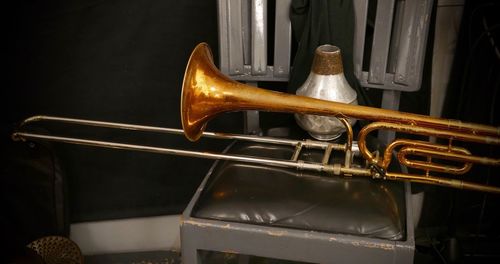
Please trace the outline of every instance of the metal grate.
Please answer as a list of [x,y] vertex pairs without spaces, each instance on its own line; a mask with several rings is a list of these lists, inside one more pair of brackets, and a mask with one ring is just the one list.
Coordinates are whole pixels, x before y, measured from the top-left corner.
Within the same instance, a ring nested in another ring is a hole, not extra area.
[[64,237],[58,236],[48,236],[36,240],[30,243],[27,247],[32,249],[38,253],[47,264],[83,264],[83,257],[81,252],[78,246],[72,241]]

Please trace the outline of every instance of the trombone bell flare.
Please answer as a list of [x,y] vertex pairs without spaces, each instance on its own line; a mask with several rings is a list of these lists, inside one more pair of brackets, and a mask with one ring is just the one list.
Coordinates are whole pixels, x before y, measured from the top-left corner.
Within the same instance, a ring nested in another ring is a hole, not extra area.
[[[439,131],[450,131],[458,133],[457,135],[475,135],[474,139],[470,141],[486,144],[500,145],[500,127],[495,127],[478,124],[468,123],[455,120],[436,118],[428,116],[385,109],[374,108],[365,106],[353,105],[278,92],[262,89],[237,82],[222,74],[213,63],[213,58],[209,47],[205,42],[197,45],[191,55],[187,65],[183,82],[181,101],[181,118],[186,137],[192,141],[198,140],[205,128],[208,121],[218,114],[225,112],[251,110],[319,115],[341,118],[352,118],[384,122],[388,124],[403,124],[418,128],[422,130],[435,129]],[[430,136],[449,138],[449,136],[443,136],[439,134]]]
[[[182,126],[186,137],[191,141],[197,141],[202,135],[206,127],[208,121],[221,112],[235,111],[244,107],[244,100],[243,96],[248,89],[245,85],[235,81],[221,74],[214,64],[212,53],[207,43],[201,43],[196,46],[191,55],[187,64],[183,81],[180,108]],[[256,105],[252,105],[247,109],[252,109]]]
[[195,75],[197,74],[201,74],[200,61],[207,60],[213,62],[213,57],[207,43],[199,43],[190,56],[185,72],[182,87],[180,109],[182,126],[186,138],[193,142],[198,140],[205,129],[208,121],[207,115],[200,117],[194,115],[192,107],[196,107],[195,100],[196,102],[195,87],[201,84],[196,81],[201,79]]

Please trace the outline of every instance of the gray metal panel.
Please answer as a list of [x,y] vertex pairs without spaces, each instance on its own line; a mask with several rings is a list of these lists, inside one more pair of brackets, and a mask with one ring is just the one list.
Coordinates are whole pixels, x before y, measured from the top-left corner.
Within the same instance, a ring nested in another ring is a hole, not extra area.
[[287,76],[279,77],[274,76],[273,72],[275,67],[271,66],[267,66],[266,68],[266,72],[262,75],[253,75],[252,71],[252,67],[249,65],[245,65],[243,71],[240,75],[236,75],[230,76],[233,80],[244,81],[250,81],[254,82],[261,81],[281,81],[285,82],[289,81]]
[[290,69],[291,43],[291,23],[289,15],[290,11],[291,0],[280,0],[276,2],[275,27],[274,56],[274,76],[280,78],[288,78]]
[[[244,119],[244,133],[247,134],[262,135],[260,125],[259,111],[253,110],[248,110],[250,111],[245,111],[243,115]],[[258,86],[257,82],[247,82],[246,84],[257,87]]]
[[244,65],[243,56],[243,49],[242,22],[242,11],[241,0],[231,0],[227,2],[227,10],[228,14],[227,18],[228,30],[228,42],[229,56],[228,60],[229,66],[229,75],[236,75],[240,74],[243,70],[243,63]]
[[432,6],[432,0],[406,0],[404,9],[403,32],[401,35],[398,57],[398,61],[396,62],[395,77],[394,82],[399,84],[412,85],[413,87],[408,91],[415,91],[420,89],[422,71],[423,69],[423,62],[425,54],[425,50],[427,39],[427,34],[430,21]]
[[[191,238],[188,245],[182,244],[182,256],[193,253],[185,251],[185,246],[200,250],[207,250],[236,253],[286,260],[291,260],[312,263],[394,263],[396,252],[399,248],[395,242],[377,239],[361,238],[354,236],[331,234],[300,230],[234,223],[201,219],[188,218],[183,221],[181,236]],[[195,263],[187,261],[184,259],[184,263]],[[408,263],[408,259],[403,262]]]
[[389,51],[389,46],[391,34],[394,5],[394,0],[386,0],[384,1],[379,1],[377,6],[372,49],[368,79],[368,83],[384,84],[386,70]]
[[251,71],[252,75],[265,75],[267,70],[267,0],[252,0],[251,16],[252,26],[252,36],[251,45],[252,54]]
[[228,33],[227,16],[228,16],[227,11],[227,2],[230,0],[218,0],[217,3],[218,19],[219,53],[219,60],[220,70],[224,73],[228,74],[228,61],[229,55],[228,40],[228,36],[227,31]]
[[243,0],[241,5],[242,11],[241,10],[242,18],[242,34],[243,40],[244,64],[246,65],[250,65],[251,63],[251,16],[250,12],[251,6],[251,0]]
[[415,38],[413,35],[415,34],[415,24],[414,26],[415,17],[418,15],[415,9],[418,3],[414,0],[406,0],[404,7],[404,12],[402,24],[404,31],[399,42],[399,46],[395,70],[395,77],[394,82],[399,84],[408,85],[411,74],[411,69],[412,65],[416,63],[414,56],[415,56],[413,49]]
[[368,72],[364,71],[361,74],[361,79],[359,79],[361,86],[365,87],[382,89],[393,90],[400,90],[404,91],[408,88],[405,86],[403,86],[399,84],[394,83],[394,74],[385,72],[385,76],[384,79],[383,84],[379,84],[371,83],[368,82]]
[[362,79],[362,69],[364,49],[367,18],[368,5],[368,1],[364,0],[353,0],[354,13],[355,19],[355,27],[353,47],[354,72],[355,76],[360,80]]
[[393,26],[390,45],[388,63],[387,68],[387,72],[394,74],[396,66],[397,59],[402,31],[402,22],[404,18],[404,8],[405,0],[397,0],[395,6],[393,22]]
[[[396,250],[396,255],[393,263],[413,263],[415,248],[415,238],[414,227],[415,229],[414,214],[415,214],[413,204],[412,198],[411,183],[407,181],[405,183],[406,213],[406,241],[402,243],[396,243],[398,250]],[[402,165],[402,172],[408,173],[407,168]]]
[[[204,241],[197,241],[196,236],[191,235],[192,231],[190,227],[185,225],[185,221],[191,219],[191,215],[192,211],[208,181],[212,173],[219,163],[221,161],[216,160],[208,171],[206,175],[198,188],[184,211],[183,212],[181,218],[180,228],[181,242],[181,254],[183,263],[195,264],[202,263],[199,257],[198,252],[198,242],[206,242]],[[222,153],[226,153],[229,148],[235,143],[233,141]]]
[[[354,72],[361,86],[380,89],[404,91],[415,91],[420,89],[427,38],[433,0],[397,0],[396,7],[395,17],[378,14],[387,8],[394,9],[394,5],[390,6],[395,1],[378,1],[376,22],[383,23],[387,25],[385,29],[376,25],[372,50],[372,55],[369,72],[362,72],[363,58],[366,24],[366,12],[368,0],[353,0],[356,20],[354,46]],[[391,27],[393,27],[391,40],[387,44],[384,48],[382,44],[378,39],[387,39],[387,34],[391,35]],[[386,23],[390,19],[395,19],[394,24]],[[384,21],[377,21],[382,17]],[[386,53],[389,48],[390,54]],[[379,28],[383,31],[381,35]]]
[[[398,110],[399,108],[401,91],[397,90],[384,90],[383,93],[382,97],[381,108],[394,110]],[[395,138],[396,132],[391,130],[380,130],[378,135],[378,139],[382,141],[382,143],[387,145],[391,143]]]
[[244,130],[243,130],[245,134],[262,135],[260,125],[259,111],[254,110],[244,111]]
[[267,0],[218,0],[219,43],[220,65],[221,71],[235,80],[242,81],[250,81],[254,82],[259,81],[288,81],[289,76],[291,52],[291,26],[289,15],[291,0],[282,0],[276,1],[275,42],[274,66],[267,65]]

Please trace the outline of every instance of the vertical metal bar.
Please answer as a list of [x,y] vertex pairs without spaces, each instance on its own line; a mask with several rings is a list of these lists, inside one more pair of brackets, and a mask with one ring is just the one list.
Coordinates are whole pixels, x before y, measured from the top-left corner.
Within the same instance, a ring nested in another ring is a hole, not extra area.
[[244,65],[250,65],[251,63],[251,16],[250,12],[251,8],[251,0],[242,0],[241,6],[242,8],[241,15],[242,13],[242,25],[243,47],[243,53]]
[[295,147],[295,149],[291,159],[291,161],[297,161],[300,155],[300,153],[303,147],[303,145],[300,141]]
[[414,38],[415,24],[414,24],[416,13],[415,14],[416,9],[417,1],[411,0],[406,0],[404,6],[404,13],[403,17],[402,26],[405,32],[401,36],[401,38],[399,42],[399,46],[397,58],[398,58],[395,67],[395,73],[394,82],[407,85],[409,82],[408,77],[410,69],[409,68],[410,64],[414,64],[415,63],[414,59],[415,51],[411,51],[412,49]]
[[251,71],[252,75],[265,75],[267,71],[267,0],[252,0],[252,64]]
[[261,134],[260,123],[259,111],[253,110],[249,110],[244,112],[244,133],[246,134],[259,135]]
[[217,0],[218,16],[218,33],[219,39],[219,58],[220,70],[224,73],[228,74],[228,59],[229,55],[228,40],[228,36],[227,31],[228,33],[227,8],[227,2],[230,0]]
[[[261,134],[260,121],[259,111],[255,110],[248,110],[243,113],[244,121],[243,119],[244,125],[244,133],[247,134],[259,135]],[[246,84],[251,85],[257,87],[257,82],[246,82]]]
[[327,163],[328,165],[329,161],[333,148],[333,146],[332,145],[328,145],[328,146],[325,150],[322,160],[322,164],[326,165]]
[[283,77],[288,78],[289,74],[290,63],[291,49],[291,23],[289,15],[290,12],[291,0],[277,0],[276,3],[275,26],[274,56],[274,61],[273,76],[278,77]]
[[403,29],[405,30],[405,34],[401,37],[397,63],[396,65],[395,78],[394,82],[404,84],[410,84],[414,86],[408,91],[414,91],[419,90],[422,77],[422,72],[429,25],[433,0],[407,0],[405,4],[404,13]]
[[396,64],[398,60],[399,44],[401,38],[402,30],[402,26],[404,18],[404,11],[405,1],[401,0],[397,0],[395,6],[393,26],[392,30],[390,46],[388,63],[387,68],[387,72],[391,73],[395,73],[396,69]]
[[[399,107],[401,91],[397,90],[384,90],[383,93],[381,107],[385,109],[399,110]],[[395,131],[381,130],[379,130],[379,133],[378,137],[382,142],[382,143],[387,145],[395,139]]]
[[242,13],[241,0],[227,0],[228,24],[228,35],[229,61],[229,75],[238,75],[243,73],[243,52],[242,19]]
[[368,82],[373,83],[380,84],[384,83],[388,57],[393,16],[394,6],[394,0],[377,1],[377,7],[373,39],[372,52],[370,62],[370,66],[368,78]]
[[[402,22],[404,19],[404,13],[405,1],[398,0],[395,5],[394,20],[392,32],[391,41],[389,45],[390,51],[388,59],[387,72],[394,73],[398,59],[399,43],[402,33]],[[399,109],[400,98],[401,92],[398,90],[390,90],[386,89],[388,90],[383,90],[382,100],[381,104],[381,108],[395,110]],[[381,130],[378,137],[383,143],[387,145],[395,139],[395,132],[393,131]]]
[[346,142],[344,166],[347,168],[350,168],[352,163],[352,159],[353,153],[352,155],[353,137],[353,131],[352,127],[346,118],[339,118],[339,122],[340,120],[346,128],[346,133],[347,137]]
[[363,55],[364,51],[365,40],[365,36],[367,20],[368,0],[353,0],[354,13],[355,19],[355,23],[354,40],[353,47],[354,73],[358,80],[361,80],[362,76]]
[[345,155],[345,160],[344,165],[346,168],[350,168],[352,164],[353,154],[351,150],[346,150]]

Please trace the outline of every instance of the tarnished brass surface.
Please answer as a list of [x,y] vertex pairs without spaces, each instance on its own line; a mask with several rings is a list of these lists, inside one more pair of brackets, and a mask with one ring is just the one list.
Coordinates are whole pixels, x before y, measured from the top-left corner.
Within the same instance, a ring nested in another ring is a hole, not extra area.
[[[401,147],[397,156],[400,163],[408,167],[429,171],[433,171],[454,174],[463,174],[469,171],[472,166],[472,160],[477,157],[471,155],[469,151],[463,148],[446,145],[447,146],[424,141],[405,139],[397,139],[388,145],[384,152],[383,158],[378,163],[380,167],[387,169],[392,158],[392,153],[396,148]],[[441,159],[452,160],[463,163],[462,167],[433,163],[430,158],[437,158]],[[413,155],[427,157],[428,161],[411,160],[406,156]]]
[[451,134],[467,140],[474,138],[473,142],[500,145],[500,127],[495,127],[447,119],[436,118],[428,116],[356,105],[351,105],[272,91],[262,89],[236,82],[225,76],[215,67],[209,47],[206,43],[200,43],[194,50],[189,60],[184,77],[181,104],[181,119],[187,138],[193,141],[197,140],[206,126],[206,122],[218,114],[224,112],[247,110],[253,110],[334,116],[340,118],[352,117],[365,120],[390,122],[394,125],[401,124],[420,128],[422,132],[432,133],[424,128],[431,128],[438,131],[450,131]]
[[312,65],[312,71],[317,74],[324,75],[335,75],[343,72],[342,58],[340,49],[338,47],[329,45],[322,45],[315,50],[315,54]]
[[[359,146],[363,156],[371,163],[376,164],[383,168],[387,168],[390,158],[389,152],[385,155],[383,160],[377,160],[375,156],[368,150],[365,139],[368,134],[373,131],[382,129],[411,134],[430,136],[452,140],[473,142],[494,145],[500,145],[500,136],[488,136],[489,131],[481,130],[482,125],[476,125],[478,128],[472,132],[467,132],[469,128],[464,132],[457,128],[440,129],[436,128],[412,125],[408,125],[399,123],[381,122],[374,122],[362,128],[358,135]],[[471,155],[467,158],[463,158],[461,161],[466,162],[477,163],[485,165],[497,166],[500,165],[500,159],[481,157],[476,157]],[[442,156],[452,160],[457,160],[457,152],[463,152],[454,147],[448,146],[449,151],[445,151],[436,144],[428,143],[428,146],[433,145],[427,149],[432,148],[442,151]],[[391,143],[388,148],[394,148],[396,143]],[[475,124],[464,123],[471,127]],[[482,133],[487,135],[478,135]],[[411,141],[402,141],[407,143]],[[411,144],[415,146],[415,142]],[[424,144],[420,143],[421,147]],[[492,129],[495,127],[489,127]]]
[[[31,122],[45,121],[60,122],[72,124],[173,134],[181,134],[183,130],[129,124],[46,116],[36,116],[26,119],[12,136],[14,140],[38,139],[98,147],[132,150],[174,155],[227,160],[324,172],[330,175],[362,176],[377,179],[400,180],[445,186],[455,188],[500,193],[500,187],[492,186],[442,177],[432,176],[429,172],[438,172],[452,174],[462,174],[468,171],[473,164],[500,166],[500,159],[473,155],[465,149],[451,145],[455,141],[472,142],[491,145],[500,145],[500,128],[489,126],[376,108],[339,103],[261,89],[236,82],[220,73],[213,63],[212,55],[207,44],[201,43],[194,50],[187,65],[183,83],[181,99],[181,117],[184,134],[190,141],[196,141],[202,136],[220,139],[234,139],[293,146],[296,150],[290,160],[279,160],[256,157],[174,149],[114,142],[46,135],[26,132],[26,128]],[[254,110],[331,116],[339,118],[347,129],[348,135],[346,144],[339,144],[306,140],[299,141],[295,140],[206,132],[204,130],[208,121],[221,113],[241,110]],[[449,139],[448,146],[415,140],[398,139],[389,145],[381,157],[376,156],[368,149],[366,139],[368,134],[377,130],[390,130],[403,133]],[[424,170],[423,175],[387,172],[393,151],[399,150],[398,161],[410,167]],[[317,163],[298,160],[301,148],[316,148],[326,151],[322,161]],[[358,135],[357,147],[355,150],[351,125],[346,121],[348,117],[375,121],[361,129]],[[332,150],[345,152],[345,164],[328,164],[328,158]],[[351,166],[352,153],[359,153],[369,164],[365,167]],[[434,159],[458,162],[458,166],[441,164],[431,160]],[[410,155],[427,158],[427,162],[411,159]]]

